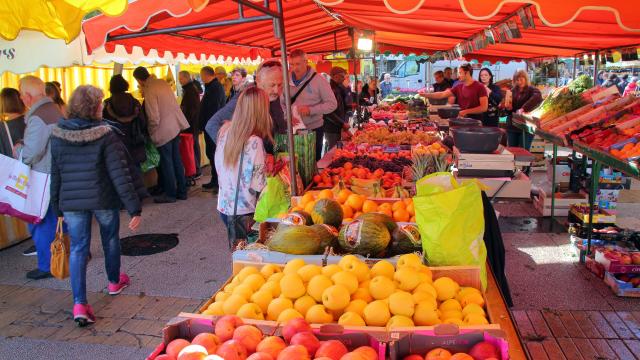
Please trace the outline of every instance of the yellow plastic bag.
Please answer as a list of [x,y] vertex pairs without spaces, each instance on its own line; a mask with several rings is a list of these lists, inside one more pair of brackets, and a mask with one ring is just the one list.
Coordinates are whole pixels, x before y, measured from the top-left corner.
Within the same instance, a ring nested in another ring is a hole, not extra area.
[[59,217],[56,230],[56,236],[50,247],[51,254],[50,265],[50,271],[53,276],[58,279],[66,279],[69,275],[69,265],[70,243],[69,236],[63,232],[63,218]]
[[459,184],[450,173],[434,173],[423,178],[416,183],[417,196],[413,200],[416,213],[416,219],[420,232],[423,250],[426,260],[430,266],[454,266],[475,265],[481,267],[481,281],[485,290],[487,282],[486,263],[487,252],[484,241],[484,213],[480,186],[475,182]]

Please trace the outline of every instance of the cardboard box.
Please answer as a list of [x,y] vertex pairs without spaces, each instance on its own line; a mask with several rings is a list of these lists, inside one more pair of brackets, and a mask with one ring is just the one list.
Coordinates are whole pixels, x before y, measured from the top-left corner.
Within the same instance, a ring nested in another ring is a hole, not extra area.
[[599,263],[592,258],[587,256],[585,259],[585,264],[586,268],[596,275],[598,278],[603,279],[606,271],[603,265]]
[[[500,198],[525,198],[527,199],[531,197],[531,180],[523,173],[519,172],[512,178],[478,178],[479,181],[488,188],[486,191],[487,196],[492,197],[499,190],[497,197]],[[455,176],[460,181],[473,178]]]
[[[616,220],[616,215],[611,212],[604,209],[599,209],[599,211],[594,211],[592,223],[605,224],[615,224]],[[589,213],[584,213],[577,211],[573,206],[570,211],[570,215],[583,224],[587,224],[589,221]]]
[[390,336],[393,341],[389,345],[389,358],[400,360],[411,354],[416,354],[423,357],[431,350],[437,348],[443,348],[448,350],[453,354],[459,352],[468,352],[476,344],[480,342],[485,341],[492,343],[498,351],[501,359],[509,359],[509,347],[507,342],[504,338],[504,333],[500,331],[487,331],[483,332],[475,331],[465,331],[457,329],[456,326],[440,325],[429,331],[416,330],[412,328],[394,330],[390,332]]
[[622,297],[633,297],[640,298],[640,288],[635,288],[631,283],[622,281],[616,278],[612,273],[606,272],[604,279],[605,282],[617,296]]
[[[343,343],[349,350],[353,350],[361,346],[369,346],[375,349],[378,353],[378,359],[384,360],[386,352],[386,342],[388,339],[388,334],[386,330],[378,331],[372,330],[365,332],[359,330],[355,330],[335,324],[329,325],[312,325],[312,329],[317,338],[321,341],[332,340],[337,340]],[[163,342],[155,348],[153,352],[147,358],[147,360],[152,360],[164,352],[166,347],[172,340],[180,338],[188,340],[192,340],[197,335],[204,332],[214,332],[215,327],[215,323],[220,317],[182,313],[167,324],[163,330]],[[282,328],[280,324],[273,326],[270,322],[260,321],[244,320],[245,324],[253,325],[257,327],[267,336],[275,335],[280,337]]]
[[[444,267],[430,267],[432,274],[434,280],[440,277],[448,277],[454,280],[461,286],[473,287],[478,289],[482,289],[480,268],[476,266],[446,266]],[[218,292],[231,282],[234,276],[239,273],[242,268],[249,266],[253,266],[259,268],[267,263],[257,262],[238,261],[234,260],[232,275],[220,288]],[[461,330],[499,330],[500,326],[495,319],[488,318],[489,325],[460,326]],[[323,256],[311,256],[303,257],[307,263],[321,265]],[[369,331],[381,331],[387,328],[382,328],[366,326],[349,328],[350,330]],[[202,314],[215,300],[216,293],[197,311]],[[264,326],[270,325],[277,327],[276,321],[264,321],[259,323]],[[413,329],[426,330],[433,330],[434,326],[420,326]],[[328,258],[326,263],[337,263],[341,257],[330,257],[332,262]],[[284,267],[286,261],[279,263],[273,263]],[[378,261],[373,261],[367,262],[369,266]],[[489,300],[484,296],[485,305]],[[301,256],[292,256],[297,258]]]
[[[556,163],[556,182],[567,183],[570,181],[570,177],[571,169],[568,164],[564,164]],[[551,159],[546,160],[547,164],[546,165],[547,177],[549,181],[552,181],[553,175],[553,168],[551,164]]]
[[595,255],[595,261],[603,265],[605,271],[616,274],[631,273],[636,273],[640,274],[640,265],[636,264],[623,265],[618,261],[607,258],[602,250],[596,250]]

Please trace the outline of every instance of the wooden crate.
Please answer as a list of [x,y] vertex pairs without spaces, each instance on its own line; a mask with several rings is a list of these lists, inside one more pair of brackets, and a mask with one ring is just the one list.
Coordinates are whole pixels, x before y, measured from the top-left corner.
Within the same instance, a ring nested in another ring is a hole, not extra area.
[[27,239],[31,236],[28,230],[28,225],[23,221],[13,217],[5,216],[0,216],[0,249],[2,249],[11,246]]
[[[449,277],[455,281],[461,286],[474,287],[478,289],[482,289],[482,284],[480,275],[481,273],[480,267],[474,266],[447,266],[445,267],[430,267],[434,280],[441,277]],[[215,296],[228,284],[232,281],[233,277],[241,271],[244,267],[253,266],[259,268],[267,263],[260,263],[244,261],[233,261],[232,275],[221,287],[198,311],[199,314],[203,313],[215,300]],[[486,325],[470,326],[461,326],[460,330],[499,330],[498,318],[491,313],[491,311],[487,311],[487,315],[490,324]],[[414,329],[429,331],[433,330],[435,326],[425,326],[421,327],[415,327]],[[354,327],[354,330],[379,330],[385,328],[376,329],[373,327]],[[490,308],[489,299],[486,294],[483,294],[487,310]],[[277,323],[272,321],[265,321],[265,323],[270,323],[277,327]],[[277,264],[283,268],[285,264]],[[322,260],[318,255],[318,261]]]

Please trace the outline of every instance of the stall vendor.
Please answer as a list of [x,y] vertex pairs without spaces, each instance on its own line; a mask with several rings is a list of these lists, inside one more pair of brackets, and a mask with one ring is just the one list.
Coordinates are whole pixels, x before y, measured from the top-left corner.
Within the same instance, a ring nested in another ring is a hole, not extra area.
[[450,89],[446,89],[442,91],[423,94],[429,99],[440,99],[449,98],[450,103],[456,102],[459,105],[461,110],[459,114],[460,117],[468,117],[482,120],[483,114],[488,108],[488,95],[485,86],[473,79],[473,70],[470,64],[463,64],[458,69],[458,83]]

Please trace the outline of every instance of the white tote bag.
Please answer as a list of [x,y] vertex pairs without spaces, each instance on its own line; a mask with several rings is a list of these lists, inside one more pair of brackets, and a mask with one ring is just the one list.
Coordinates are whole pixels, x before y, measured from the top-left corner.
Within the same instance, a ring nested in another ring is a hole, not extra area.
[[50,187],[50,175],[36,171],[31,170],[31,168],[20,161],[0,154],[0,214],[7,215],[18,218],[24,221],[35,224],[39,223],[45,216],[49,206],[50,196],[49,185]]

